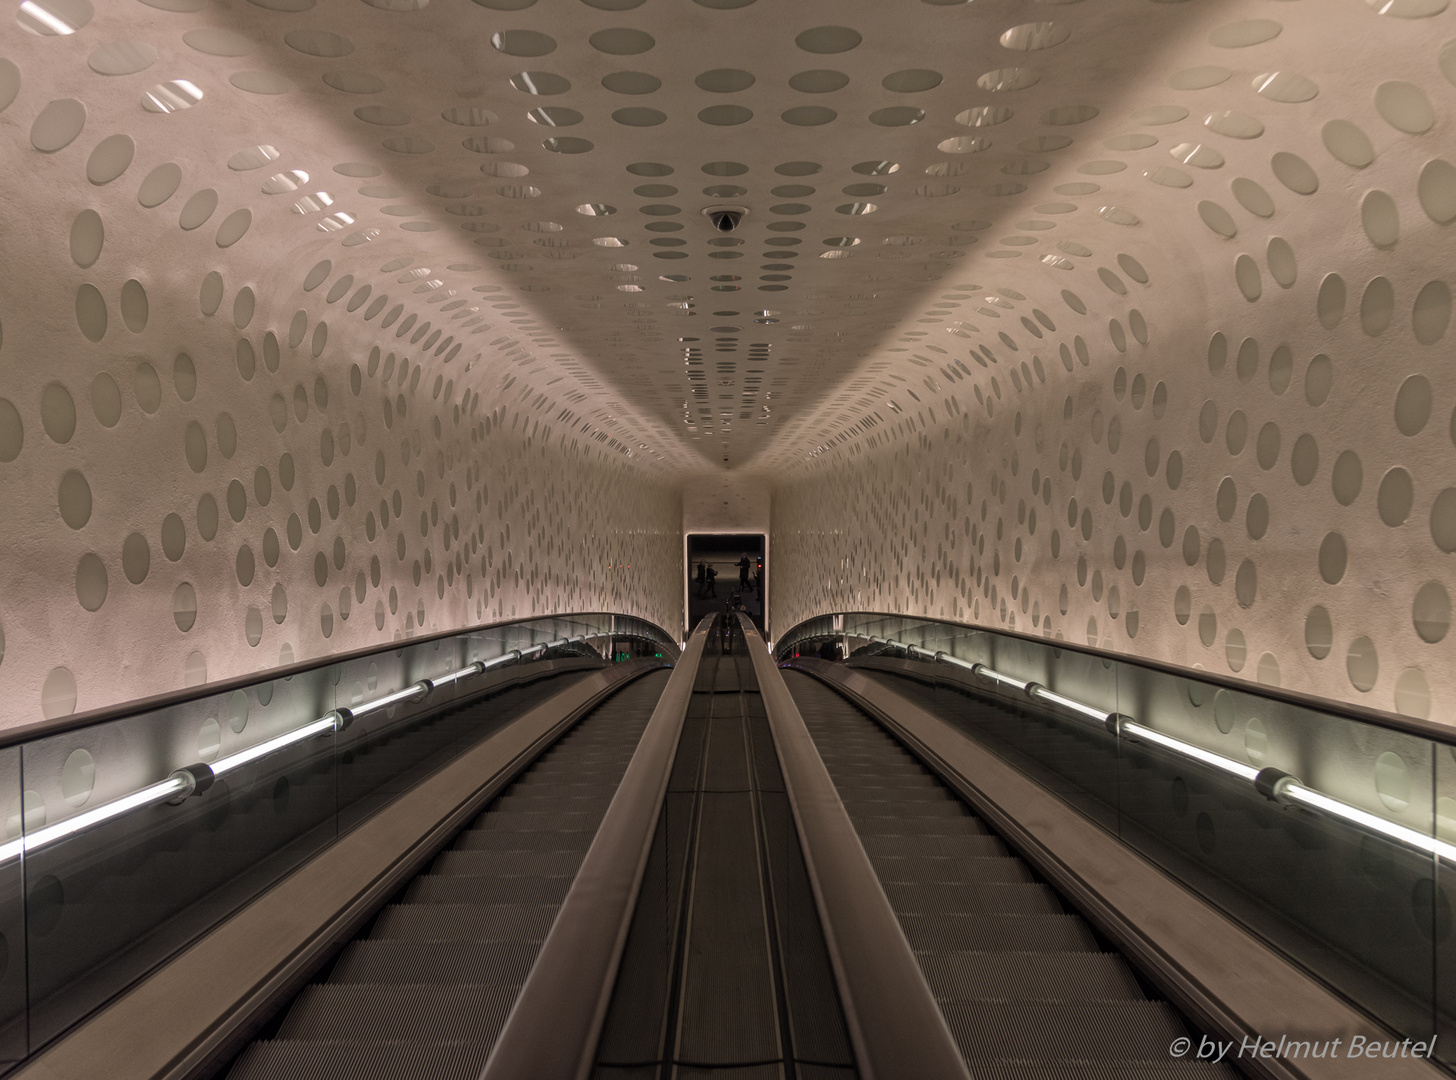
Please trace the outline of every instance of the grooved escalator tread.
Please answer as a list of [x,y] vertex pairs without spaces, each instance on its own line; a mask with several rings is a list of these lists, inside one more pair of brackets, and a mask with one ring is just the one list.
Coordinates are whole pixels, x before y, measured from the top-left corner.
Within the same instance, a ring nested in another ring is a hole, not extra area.
[[668,677],[665,671],[641,677],[605,700],[524,771],[374,919],[366,934],[345,946],[322,981],[308,986],[291,1005],[272,1038],[254,1041],[233,1064],[228,1080],[477,1080],[619,783]]
[[392,1041],[358,1042],[343,1040],[326,1041],[277,1039],[253,1044],[229,1073],[229,1080],[366,1080],[478,1080],[492,1044],[470,1039],[422,1043],[417,1037]]
[[1180,1016],[1164,1002],[1148,1000],[1122,957],[1104,952],[1084,920],[1065,910],[1058,895],[1031,872],[954,793],[867,716],[821,682],[793,670],[783,675],[972,1075],[1022,1080],[1162,1080],[1231,1077],[1227,1067],[1169,1058],[1169,1044],[1188,1033]]

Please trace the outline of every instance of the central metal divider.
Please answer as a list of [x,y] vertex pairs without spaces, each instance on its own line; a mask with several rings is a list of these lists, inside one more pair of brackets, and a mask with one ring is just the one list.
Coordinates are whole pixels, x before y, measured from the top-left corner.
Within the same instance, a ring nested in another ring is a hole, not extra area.
[[737,1078],[849,1078],[859,1076],[775,748],[745,636],[731,623],[721,636],[726,652],[704,658],[697,679],[593,1072],[601,1080],[727,1075]]

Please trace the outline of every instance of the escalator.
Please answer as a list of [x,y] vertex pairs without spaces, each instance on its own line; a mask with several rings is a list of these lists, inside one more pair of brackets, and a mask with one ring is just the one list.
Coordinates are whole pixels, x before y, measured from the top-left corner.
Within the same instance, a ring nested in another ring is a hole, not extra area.
[[1099,942],[1094,932],[944,784],[861,710],[809,675],[787,670],[783,676],[971,1074],[1051,1080],[1165,1080],[1235,1076],[1226,1066],[1170,1058],[1169,1046],[1190,1032],[1177,1012],[1151,995],[1124,960]]
[[[1021,1080],[1225,1080],[1230,1067],[1170,1057],[1169,1046],[1192,1033],[1188,1025],[957,796],[861,709],[807,673],[774,671],[760,640],[736,626],[710,636],[704,625],[691,664],[648,674],[612,694],[552,744],[413,878],[218,1075],[231,1080],[476,1080],[483,1075],[621,1080],[837,1080],[897,1074],[882,1049],[906,1031],[905,1018],[884,1020],[904,1005],[918,1041],[943,1045],[936,1067],[913,1070],[924,1077],[1004,1076]],[[630,890],[610,885],[611,872],[631,862],[640,867]],[[615,827],[646,799],[634,831]],[[816,792],[805,769],[805,751],[825,785]],[[891,969],[897,948],[913,992]],[[843,876],[856,859],[862,875]]]
[[477,1080],[611,800],[669,676],[661,670],[639,678],[601,704],[546,751],[440,853],[426,871],[410,882],[225,1071],[229,1080],[368,1080],[372,1077]]

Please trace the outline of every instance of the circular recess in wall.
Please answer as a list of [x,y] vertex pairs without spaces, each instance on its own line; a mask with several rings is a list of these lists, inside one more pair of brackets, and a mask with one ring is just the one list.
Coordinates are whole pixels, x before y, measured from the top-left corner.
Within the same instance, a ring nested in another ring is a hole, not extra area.
[[182,179],[181,167],[173,163],[166,163],[153,169],[143,181],[138,190],[138,201],[143,207],[153,208],[168,200],[177,191]]
[[1317,605],[1310,610],[1306,618],[1305,627],[1305,642],[1307,650],[1314,659],[1321,660],[1328,656],[1333,646],[1333,628],[1329,612],[1322,606]]
[[105,44],[93,50],[87,61],[89,67],[98,74],[106,76],[124,76],[145,70],[153,65],[159,56],[155,46],[141,41],[120,41]]
[[[75,711],[77,700],[77,685],[73,674],[66,667],[56,667],[49,672],[44,680],[41,692],[41,708],[43,716],[47,719],[55,719],[70,715]],[[29,823],[30,813],[27,807],[27,823]]]
[[142,95],[141,104],[146,111],[156,114],[169,114],[186,110],[203,100],[204,92],[192,82],[182,79],[177,79],[154,85]]
[[95,777],[95,763],[91,754],[85,748],[78,748],[70,753],[63,764],[60,781],[62,795],[66,802],[75,808],[85,805],[94,789]]
[[37,116],[31,125],[30,139],[34,148],[44,153],[55,152],[67,146],[82,132],[86,119],[86,109],[82,103],[74,99],[60,99],[48,103]]
[[210,762],[215,759],[221,748],[221,727],[216,719],[209,717],[203,721],[199,727],[197,743],[199,758],[205,762]]
[[209,55],[225,57],[238,57],[250,54],[257,48],[256,42],[242,33],[221,27],[199,27],[185,32],[182,36],[184,41],[189,47]]
[[1417,191],[1422,207],[1431,219],[1441,224],[1446,224],[1456,219],[1456,168],[1447,161],[1437,158],[1426,163],[1419,177]]
[[1300,103],[1309,101],[1319,94],[1318,84],[1304,75],[1288,71],[1276,71],[1262,74],[1254,78],[1253,85],[1256,93],[1265,98],[1282,103]]
[[194,230],[206,222],[216,209],[218,202],[218,193],[213,189],[200,189],[190,197],[184,205],[179,215],[178,225],[185,231]]
[[1407,134],[1421,134],[1429,130],[1435,123],[1435,112],[1424,92],[1416,84],[1400,81],[1388,81],[1376,88],[1374,103],[1377,111],[1385,121],[1398,130]]
[[87,161],[87,177],[92,184],[100,186],[119,178],[132,163],[135,153],[135,142],[129,135],[115,134],[104,139],[94,148]]
[[[627,28],[610,28],[593,33],[588,40],[591,46],[601,52],[612,55],[637,55],[650,51],[657,43],[652,36],[644,31]],[[512,55],[541,55],[541,53],[515,53]],[[554,49],[555,43],[551,41],[551,48]],[[546,35],[534,35],[542,38]]]
[[1347,549],[1345,538],[1339,532],[1329,532],[1321,543],[1318,554],[1318,566],[1322,579],[1328,584],[1337,584],[1343,579],[1347,563]]
[[1359,495],[1363,484],[1363,467],[1359,457],[1354,450],[1345,450],[1337,457],[1332,469],[1331,480],[1332,491],[1337,502],[1343,506],[1350,506]]
[[1434,344],[1444,336],[1451,318],[1452,300],[1450,286],[1444,281],[1436,280],[1427,283],[1416,297],[1412,312],[1412,327],[1417,340],[1424,345]]
[[89,0],[29,0],[19,6],[15,21],[24,29],[38,36],[65,36],[73,34],[92,19],[94,10]]
[[1319,184],[1317,175],[1304,159],[1292,153],[1280,151],[1271,157],[1271,168],[1278,180],[1296,194],[1306,195],[1312,194],[1318,190]]
[[149,572],[151,556],[149,543],[141,533],[132,532],[124,541],[122,553],[122,563],[125,576],[133,584],[143,584]]
[[95,553],[86,553],[78,562],[75,577],[75,590],[78,601],[85,610],[94,612],[100,609],[104,603],[108,592],[108,578],[106,569],[100,558]]

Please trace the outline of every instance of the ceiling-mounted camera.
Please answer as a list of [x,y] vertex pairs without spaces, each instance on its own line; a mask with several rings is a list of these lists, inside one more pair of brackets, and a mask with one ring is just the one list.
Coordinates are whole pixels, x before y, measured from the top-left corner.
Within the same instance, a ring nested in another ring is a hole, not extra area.
[[746,207],[736,206],[717,206],[704,209],[702,213],[707,216],[715,229],[726,234],[735,231],[749,211]]

